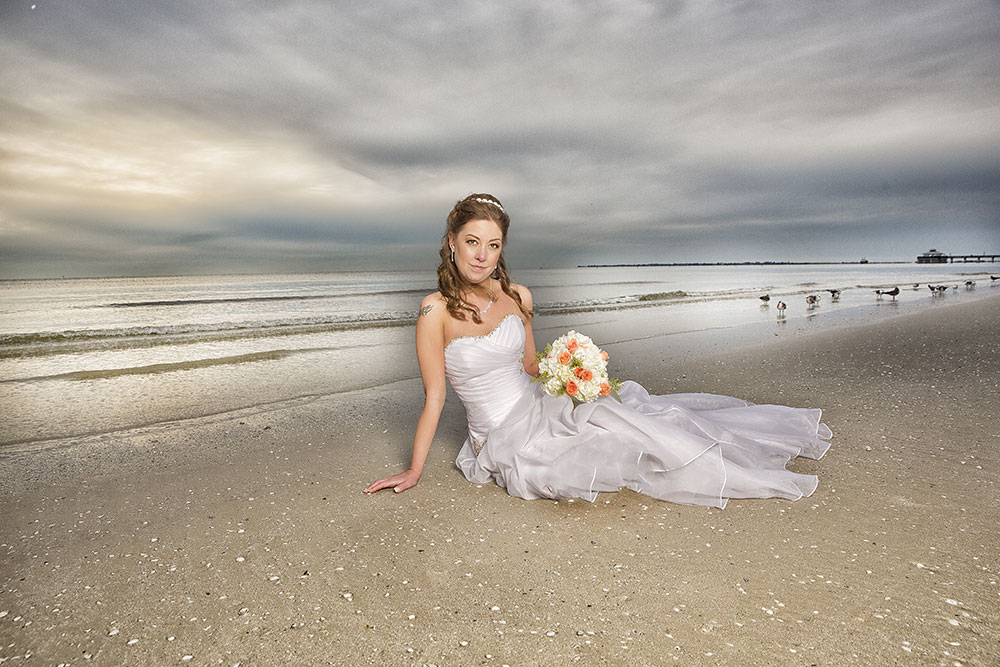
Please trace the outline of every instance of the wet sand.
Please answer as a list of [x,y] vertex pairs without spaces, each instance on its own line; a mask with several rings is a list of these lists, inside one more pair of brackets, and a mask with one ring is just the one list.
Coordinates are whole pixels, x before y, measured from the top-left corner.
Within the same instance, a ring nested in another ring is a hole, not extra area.
[[167,425],[40,446],[0,455],[0,662],[7,664],[394,664],[435,665],[616,664],[994,664],[1000,652],[1000,540],[996,531],[997,449],[1000,444],[1000,297],[990,297],[865,325],[782,339],[772,344],[671,362],[668,349],[645,340],[616,348],[614,373],[640,381],[653,392],[702,391],[732,394],[757,402],[821,407],[834,435],[832,450],[820,461],[796,460],[792,469],[820,475],[818,492],[803,501],[732,500],[725,511],[667,504],[629,492],[602,495],[596,503],[516,500],[495,486],[468,484],[451,463],[463,438],[462,406],[451,396],[421,484],[402,494],[363,495],[363,486],[407,461],[412,429],[421,401],[419,380]]

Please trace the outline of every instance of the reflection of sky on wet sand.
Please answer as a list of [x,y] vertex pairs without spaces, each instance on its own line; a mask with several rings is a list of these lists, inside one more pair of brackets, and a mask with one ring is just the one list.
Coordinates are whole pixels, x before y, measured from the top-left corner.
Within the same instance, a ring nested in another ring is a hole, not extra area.
[[[396,383],[417,377],[412,324],[420,297],[409,288],[432,281],[429,272],[349,274],[147,278],[8,283],[0,303],[0,412],[5,415],[0,444],[118,429],[248,408],[265,410],[273,403]],[[980,286],[932,295],[923,282],[961,285],[969,277],[954,268],[910,265],[885,265],[864,267],[688,267],[637,269],[575,269],[523,272],[522,280],[536,285],[534,336],[539,348],[571,328],[588,334],[612,355],[612,372],[625,377],[639,374],[644,363],[670,363],[848,325],[880,321],[887,317],[1000,294],[1000,285],[980,276]],[[922,282],[920,289],[903,286],[896,301],[877,300],[870,285],[907,284],[901,280]],[[693,297],[638,302],[636,295],[686,291]],[[381,324],[356,328],[351,322],[375,317]],[[835,302],[824,289],[832,284],[844,290]],[[820,295],[820,303],[811,309],[804,300],[810,294]],[[773,298],[766,306],[758,299],[765,286]],[[788,303],[784,314],[777,309],[778,300]],[[589,308],[559,306],[589,303]],[[849,287],[860,279],[864,287]]]

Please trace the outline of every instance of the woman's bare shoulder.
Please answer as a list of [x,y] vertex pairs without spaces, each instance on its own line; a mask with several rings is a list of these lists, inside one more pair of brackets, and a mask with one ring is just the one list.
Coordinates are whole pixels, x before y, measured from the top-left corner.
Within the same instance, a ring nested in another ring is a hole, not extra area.
[[532,306],[532,295],[529,289],[523,285],[515,283],[511,283],[511,288],[517,292],[523,303],[530,311]]
[[418,315],[418,319],[429,316],[440,317],[446,309],[446,300],[440,292],[435,292],[428,295],[422,300]]

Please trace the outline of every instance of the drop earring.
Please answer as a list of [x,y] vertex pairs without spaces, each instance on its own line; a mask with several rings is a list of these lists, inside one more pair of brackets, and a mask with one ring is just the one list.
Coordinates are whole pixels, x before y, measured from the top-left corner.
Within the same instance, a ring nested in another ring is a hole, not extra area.
[[455,263],[455,252],[453,246],[451,249],[451,259],[452,263]]

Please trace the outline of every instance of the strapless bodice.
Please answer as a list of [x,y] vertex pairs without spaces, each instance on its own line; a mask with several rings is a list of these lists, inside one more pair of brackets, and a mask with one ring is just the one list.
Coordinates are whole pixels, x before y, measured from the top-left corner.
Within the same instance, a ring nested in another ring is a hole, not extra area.
[[524,371],[523,359],[526,331],[518,314],[512,313],[503,318],[492,331],[484,335],[459,337],[449,342],[444,351],[446,376],[466,408],[470,436],[477,450],[481,448],[487,434],[505,418],[524,393],[533,389],[529,375]]

